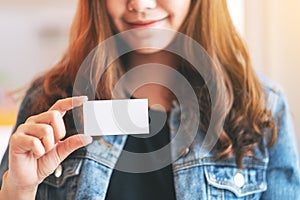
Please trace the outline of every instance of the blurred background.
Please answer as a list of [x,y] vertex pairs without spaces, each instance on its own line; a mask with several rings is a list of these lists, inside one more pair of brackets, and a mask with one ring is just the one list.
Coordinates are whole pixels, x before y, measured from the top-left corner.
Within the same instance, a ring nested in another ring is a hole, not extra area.
[[[71,0],[51,0],[46,1],[34,0],[0,0],[0,160],[7,144],[8,138],[15,121],[19,103],[19,96],[34,77],[43,72],[53,65],[62,55],[68,44],[68,34],[72,19],[75,12],[77,1]],[[283,88],[287,95],[296,130],[298,140],[298,144],[300,144],[300,123],[300,107],[297,102],[300,102],[300,80],[298,77],[300,74],[300,11],[300,0],[291,0],[287,1],[281,0],[228,0],[228,5],[234,22],[238,30],[247,43],[250,52],[254,67],[280,84]],[[14,92],[21,89],[21,92]]]

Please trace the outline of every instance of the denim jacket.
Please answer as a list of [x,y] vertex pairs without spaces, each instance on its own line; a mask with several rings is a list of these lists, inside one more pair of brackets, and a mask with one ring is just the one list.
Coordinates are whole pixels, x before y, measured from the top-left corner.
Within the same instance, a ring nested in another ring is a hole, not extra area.
[[[234,158],[223,160],[217,160],[213,154],[208,154],[205,158],[201,157],[199,151],[201,151],[199,140],[200,134],[197,133],[196,137],[192,144],[187,148],[182,150],[181,157],[172,163],[176,196],[177,200],[210,199],[241,199],[293,200],[300,199],[299,157],[297,153],[295,134],[286,98],[282,91],[276,84],[265,78],[261,78],[261,82],[265,90],[268,97],[268,105],[278,126],[278,138],[276,143],[273,147],[260,149],[256,158],[247,157],[242,161],[246,169],[239,169],[236,164]],[[50,199],[87,199],[96,200],[105,199],[106,192],[109,184],[113,169],[116,163],[128,136],[104,136],[100,139],[95,141],[91,144],[74,152],[65,160],[61,164],[53,174],[48,177],[40,184],[36,198],[45,200]],[[17,125],[24,122],[28,116],[26,115],[30,99],[34,98],[36,92],[41,89],[36,88],[28,92],[26,97],[23,102],[19,113]],[[178,108],[175,107],[171,113],[171,119],[169,124],[171,138],[176,134],[180,122],[178,119]],[[1,177],[7,169],[8,157],[6,152],[0,168],[0,173]],[[185,132],[193,131],[186,127]]]

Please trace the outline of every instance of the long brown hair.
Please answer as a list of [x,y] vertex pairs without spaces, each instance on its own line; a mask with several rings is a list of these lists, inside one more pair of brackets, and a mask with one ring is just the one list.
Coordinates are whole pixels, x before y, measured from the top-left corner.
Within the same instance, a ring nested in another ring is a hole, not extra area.
[[[268,129],[271,134],[269,145],[273,145],[277,137],[277,132],[270,111],[266,109],[266,96],[258,79],[253,71],[248,52],[244,43],[238,34],[231,20],[227,7],[226,0],[192,0],[190,11],[187,17],[186,22],[182,25],[181,32],[191,37],[204,47],[204,48],[214,61],[220,65],[225,79],[225,83],[227,87],[228,99],[230,107],[226,117],[226,121],[216,146],[218,150],[218,157],[221,159],[229,158],[235,155],[238,166],[242,168],[242,161],[245,156],[254,156],[254,148],[261,147],[263,138],[267,135],[264,130]],[[110,20],[106,10],[105,1],[95,0],[79,0],[78,8],[71,28],[69,46],[62,59],[56,64],[57,65],[42,77],[43,83],[43,92],[36,100],[33,109],[41,111],[48,109],[57,99],[66,97],[72,95],[71,91],[78,71],[81,64],[90,52],[99,44],[115,33],[110,24]],[[109,67],[102,77],[97,90],[96,99],[110,99],[114,85],[123,72],[120,66],[118,67]],[[200,105],[200,110],[208,119],[210,114],[207,110],[209,102],[206,96]],[[201,120],[201,127],[207,128],[209,120]],[[208,92],[204,90],[204,94]]]

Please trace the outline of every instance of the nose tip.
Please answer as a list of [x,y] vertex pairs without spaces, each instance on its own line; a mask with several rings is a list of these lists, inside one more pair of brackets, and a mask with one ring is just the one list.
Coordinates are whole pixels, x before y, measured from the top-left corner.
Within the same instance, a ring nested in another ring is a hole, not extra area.
[[128,10],[131,11],[142,12],[146,10],[147,9],[152,9],[156,7],[156,0],[130,0],[128,4]]

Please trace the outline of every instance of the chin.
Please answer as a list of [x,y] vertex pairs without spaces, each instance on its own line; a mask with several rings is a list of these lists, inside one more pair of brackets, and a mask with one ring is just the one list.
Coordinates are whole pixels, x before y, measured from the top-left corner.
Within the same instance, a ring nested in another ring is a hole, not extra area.
[[122,36],[123,40],[129,45],[131,49],[139,53],[144,54],[150,54],[159,52],[165,49],[172,41],[174,39],[175,33],[174,31],[170,31],[166,29],[133,29],[123,33]]
[[171,41],[170,39],[163,41],[158,37],[140,38],[135,37],[131,37],[128,41],[127,39],[127,44],[134,50],[137,52],[146,54],[159,52],[167,47]]
[[136,49],[135,52],[139,54],[143,54],[147,55],[148,54],[152,54],[157,53],[163,50],[164,49],[150,48],[143,48],[139,49]]

